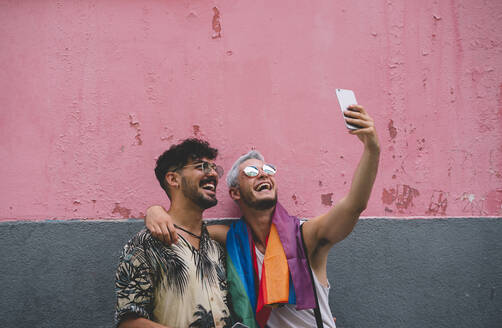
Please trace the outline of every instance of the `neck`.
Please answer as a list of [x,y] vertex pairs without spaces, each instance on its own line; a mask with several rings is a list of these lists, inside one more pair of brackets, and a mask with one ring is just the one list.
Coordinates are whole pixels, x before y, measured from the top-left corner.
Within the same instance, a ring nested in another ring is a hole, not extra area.
[[250,208],[243,208],[241,207],[243,214],[244,219],[250,228],[252,232],[252,236],[255,244],[258,249],[264,254],[266,247],[266,241],[269,234],[275,208],[264,210],[257,210]]
[[171,217],[173,222],[174,223],[185,228],[195,234],[199,235],[201,231],[202,216],[203,210],[198,206],[190,202],[183,202],[173,201],[169,210],[168,213]]

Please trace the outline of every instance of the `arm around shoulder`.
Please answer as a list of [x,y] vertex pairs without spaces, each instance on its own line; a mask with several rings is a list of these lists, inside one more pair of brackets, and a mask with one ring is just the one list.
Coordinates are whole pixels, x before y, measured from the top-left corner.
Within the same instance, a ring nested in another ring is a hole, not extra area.
[[225,225],[217,224],[213,225],[209,225],[207,226],[208,232],[211,238],[215,240],[224,246],[226,243],[226,238],[229,227]]

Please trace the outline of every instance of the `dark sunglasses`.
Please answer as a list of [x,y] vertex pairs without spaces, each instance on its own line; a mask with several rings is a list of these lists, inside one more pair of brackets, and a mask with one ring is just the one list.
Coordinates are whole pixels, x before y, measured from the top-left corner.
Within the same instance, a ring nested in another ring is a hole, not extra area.
[[[243,169],[244,174],[249,177],[254,177],[258,175],[259,173],[259,168],[255,166],[248,166]],[[262,167],[262,171],[268,175],[273,176],[277,171],[277,170],[273,165],[269,164],[264,164]]]
[[217,174],[220,179],[223,176],[224,172],[223,168],[220,166],[213,163],[205,162],[207,161],[203,161],[198,163],[186,165],[181,168],[190,167],[194,167],[200,170],[205,174],[209,174],[213,169]]

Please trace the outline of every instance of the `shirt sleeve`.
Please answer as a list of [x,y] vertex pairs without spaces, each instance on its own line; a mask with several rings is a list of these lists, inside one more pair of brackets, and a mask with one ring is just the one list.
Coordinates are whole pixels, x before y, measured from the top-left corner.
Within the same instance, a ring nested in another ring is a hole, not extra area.
[[131,316],[138,317],[143,317],[152,321],[153,303],[153,286],[151,276],[151,270],[145,258],[144,250],[140,247],[136,247],[132,250],[126,246],[117,269],[115,285],[115,291],[117,300],[115,314],[115,322],[117,326],[125,319]]

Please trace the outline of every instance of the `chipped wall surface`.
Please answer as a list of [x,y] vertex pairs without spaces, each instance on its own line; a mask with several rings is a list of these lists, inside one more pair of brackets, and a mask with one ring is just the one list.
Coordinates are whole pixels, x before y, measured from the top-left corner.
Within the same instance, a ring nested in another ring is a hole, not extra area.
[[[362,150],[360,142],[345,130],[334,93],[335,88],[353,89],[360,104],[365,106],[376,122],[382,146],[381,167],[366,215],[382,217],[502,216],[502,1],[349,1],[252,1],[151,1],[135,2],[113,1],[68,1],[0,2],[1,78],[0,83],[0,220],[140,217],[151,203],[169,205],[153,174],[155,158],[172,144],[190,135],[205,138],[220,149],[219,162],[228,169],[236,157],[255,147],[279,168],[277,177],[281,202],[294,214],[307,217],[323,213],[346,193]],[[219,187],[219,205],[205,212],[207,218],[239,216],[222,182]]]

